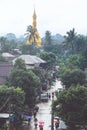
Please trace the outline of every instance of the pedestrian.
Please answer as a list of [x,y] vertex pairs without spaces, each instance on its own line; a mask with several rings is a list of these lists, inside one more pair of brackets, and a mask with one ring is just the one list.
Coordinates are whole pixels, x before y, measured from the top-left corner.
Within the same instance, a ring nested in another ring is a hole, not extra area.
[[56,130],[58,129],[59,125],[59,120],[56,120],[55,125]]
[[52,99],[54,99],[54,92],[52,92]]
[[31,120],[32,119],[28,118],[28,127],[30,124]]
[[34,109],[35,110],[38,112],[39,108],[38,106],[35,106]]
[[40,124],[39,125],[40,130],[43,130],[43,126],[44,125]]
[[35,117],[34,122],[35,128],[37,128],[38,123],[38,119],[36,118]]
[[51,98],[50,92],[48,95],[49,99]]
[[42,130],[43,130],[44,123],[45,122],[41,121],[39,123],[39,129]]
[[36,116],[37,112],[38,111],[34,110],[34,119]]

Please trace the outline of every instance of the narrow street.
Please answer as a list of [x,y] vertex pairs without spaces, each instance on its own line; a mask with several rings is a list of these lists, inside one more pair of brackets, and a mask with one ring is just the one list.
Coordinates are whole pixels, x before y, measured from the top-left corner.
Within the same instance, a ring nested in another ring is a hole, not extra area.
[[[36,117],[37,117],[38,121],[38,125],[39,123],[40,122],[44,122],[44,128],[43,126],[44,130],[50,130],[51,128],[51,100],[47,101],[49,102],[42,102],[38,104],[39,108],[39,110]],[[25,129],[30,130],[35,130],[34,122],[34,118],[32,118],[30,126],[29,126]],[[37,130],[39,130],[39,127],[37,127]]]
[[[42,102],[36,105],[40,106],[39,107],[39,110],[36,117],[37,117],[38,121],[38,123],[42,121],[43,123],[44,121],[44,125],[43,130],[51,130],[51,107],[52,101],[50,98],[48,102]],[[62,88],[61,83],[60,81],[56,81],[50,90],[47,91],[51,93],[57,90],[59,89],[57,88]],[[26,129],[22,129],[25,130],[36,130],[34,124],[34,118],[32,118],[30,126],[26,126]],[[59,127],[61,128],[65,128],[66,127],[63,121],[60,120],[60,124]],[[39,130],[39,127],[37,127],[37,130]]]

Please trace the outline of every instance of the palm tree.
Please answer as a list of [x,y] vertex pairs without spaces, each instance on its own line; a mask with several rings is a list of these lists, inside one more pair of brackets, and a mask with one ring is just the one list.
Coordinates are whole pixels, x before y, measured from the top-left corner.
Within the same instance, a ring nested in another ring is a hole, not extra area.
[[28,38],[27,43],[27,44],[31,44],[29,45],[36,43],[38,45],[36,46],[41,46],[41,40],[38,32],[37,29],[30,25],[27,27],[27,33],[24,35],[27,35],[27,40]]
[[50,31],[46,31],[45,34],[45,40],[47,45],[50,45],[52,42],[51,36],[51,32]]
[[70,47],[72,55],[74,52],[74,47],[76,35],[74,27],[73,29],[68,32],[67,31],[67,36],[64,36],[66,45],[68,44],[69,48]]
[[32,44],[34,41],[35,40],[34,35],[35,31],[30,24],[27,28],[26,32],[27,31],[28,32],[24,35],[27,35],[27,43]]

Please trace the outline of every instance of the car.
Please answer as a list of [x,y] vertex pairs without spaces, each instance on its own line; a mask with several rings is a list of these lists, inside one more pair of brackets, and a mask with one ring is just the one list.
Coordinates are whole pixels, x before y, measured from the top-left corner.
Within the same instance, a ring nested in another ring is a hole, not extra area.
[[48,101],[48,94],[46,93],[42,93],[40,97],[41,101],[46,102]]

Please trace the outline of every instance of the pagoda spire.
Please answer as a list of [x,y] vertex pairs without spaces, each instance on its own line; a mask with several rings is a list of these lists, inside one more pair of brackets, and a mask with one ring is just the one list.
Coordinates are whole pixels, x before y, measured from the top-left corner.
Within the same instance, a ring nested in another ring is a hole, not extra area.
[[33,28],[37,28],[37,24],[36,19],[37,18],[36,13],[34,8],[33,18],[33,22],[32,26],[33,24]]
[[34,8],[33,19],[32,26],[30,26],[32,25],[28,26],[27,31],[29,32],[28,41],[27,39],[27,44],[31,44],[30,45],[34,43],[36,43],[36,44],[39,48],[41,45],[41,39],[38,32],[37,28],[37,24],[36,20],[37,18],[36,13]]

